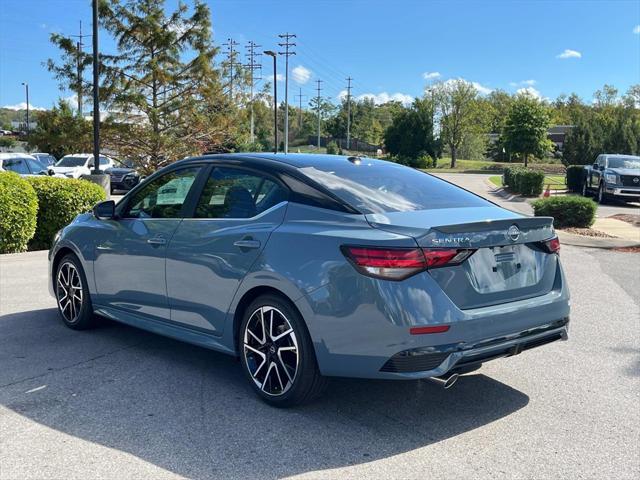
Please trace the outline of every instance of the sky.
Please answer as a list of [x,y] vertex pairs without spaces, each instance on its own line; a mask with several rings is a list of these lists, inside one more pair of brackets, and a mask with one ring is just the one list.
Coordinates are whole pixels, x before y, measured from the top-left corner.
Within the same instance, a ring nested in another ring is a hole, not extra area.
[[[296,33],[296,55],[290,57],[289,102],[297,104],[300,90],[305,103],[316,94],[316,80],[323,80],[321,95],[336,101],[345,91],[348,77],[352,77],[353,97],[369,96],[379,102],[395,99],[407,102],[423,93],[431,82],[462,78],[475,84],[482,95],[499,88],[514,93],[524,88],[537,97],[554,99],[561,94],[576,93],[586,101],[591,101],[593,92],[609,83],[624,93],[630,85],[640,83],[640,0],[525,1],[315,0],[205,0],[211,9],[215,43],[219,46],[231,38],[243,45],[252,40],[266,49],[277,49],[278,33]],[[85,34],[91,31],[91,0],[0,0],[0,106],[24,106],[25,93],[22,81],[29,84],[32,108],[49,108],[60,98],[69,98],[72,94],[59,89],[56,81],[42,64],[49,58],[58,59],[58,52],[49,42],[50,33],[77,34],[80,20]],[[106,33],[101,30],[100,45],[102,52],[113,53],[116,47]],[[263,78],[272,74],[271,58],[263,57]],[[279,98],[284,98],[284,82],[278,81]],[[284,74],[284,57],[278,57],[279,72]],[[168,9],[176,4],[176,0],[166,0]],[[91,39],[84,40],[89,51]]]

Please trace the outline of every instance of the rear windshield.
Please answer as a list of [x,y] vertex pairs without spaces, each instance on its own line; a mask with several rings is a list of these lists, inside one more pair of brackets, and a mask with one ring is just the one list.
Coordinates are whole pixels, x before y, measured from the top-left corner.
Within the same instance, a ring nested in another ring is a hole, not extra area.
[[389,162],[364,158],[357,164],[345,159],[343,165],[332,161],[325,170],[320,166],[300,168],[300,171],[329,190],[342,200],[364,214],[449,208],[489,206],[488,202],[477,196],[421,171]]
[[608,166],[611,168],[621,168],[636,169],[640,168],[640,157],[608,157]]

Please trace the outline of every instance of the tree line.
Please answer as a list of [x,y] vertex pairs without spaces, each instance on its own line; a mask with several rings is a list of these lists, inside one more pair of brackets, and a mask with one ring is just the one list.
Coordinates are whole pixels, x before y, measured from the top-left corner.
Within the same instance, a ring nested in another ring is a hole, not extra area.
[[[101,28],[115,41],[116,53],[99,55],[101,110],[109,113],[101,122],[101,136],[103,148],[127,159],[143,172],[152,172],[182,157],[205,152],[273,150],[273,103],[268,82],[250,97],[251,72],[237,61],[220,61],[219,48],[213,43],[211,13],[206,3],[196,0],[191,10],[181,3],[171,12],[165,11],[165,0],[101,0],[99,4]],[[546,135],[549,125],[574,125],[566,139],[562,160],[567,164],[588,163],[600,152],[635,153],[640,152],[640,86],[636,85],[622,96],[610,85],[595,93],[593,104],[586,104],[577,95],[562,96],[554,101],[541,100],[525,93],[514,95],[498,90],[482,96],[471,83],[459,79],[432,84],[408,106],[399,102],[375,103],[372,98],[342,99],[336,103],[327,98],[312,98],[306,110],[282,103],[278,106],[278,130],[284,132],[284,110],[289,107],[290,145],[301,145],[317,134],[319,114],[322,137],[346,138],[349,108],[351,137],[383,147],[394,160],[422,167],[445,155],[450,156],[453,168],[458,158],[512,161],[556,155]],[[38,113],[38,124],[28,139],[31,145],[59,156],[67,153],[92,150],[91,123],[82,118],[67,102],[60,101],[52,110]],[[92,68],[92,57],[79,49],[75,39],[55,33],[50,38],[60,51],[60,58],[48,60],[46,66],[58,81],[62,90],[76,92],[90,109],[92,88],[83,72]],[[254,138],[250,136],[250,113],[254,116]]]

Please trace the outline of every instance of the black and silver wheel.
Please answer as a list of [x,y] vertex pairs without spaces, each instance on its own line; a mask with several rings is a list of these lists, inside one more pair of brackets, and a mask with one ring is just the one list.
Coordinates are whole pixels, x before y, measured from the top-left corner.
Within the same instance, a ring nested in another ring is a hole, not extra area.
[[69,254],[64,257],[59,263],[57,267],[55,279],[55,290],[58,308],[61,317],[64,323],[71,328],[76,329],[83,329],[91,327],[95,324],[94,316],[85,276],[80,263],[75,255]]
[[264,400],[273,406],[285,407],[307,402],[313,399],[323,390],[326,380],[318,371],[312,344],[301,316],[286,300],[274,295],[266,295],[258,298],[246,309],[239,335],[239,351],[243,368],[254,390]]

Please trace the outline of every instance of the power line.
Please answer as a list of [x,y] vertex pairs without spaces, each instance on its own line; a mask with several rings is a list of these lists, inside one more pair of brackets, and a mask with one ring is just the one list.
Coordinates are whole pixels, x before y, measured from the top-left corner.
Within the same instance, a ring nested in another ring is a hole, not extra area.
[[287,33],[278,35],[278,37],[284,39],[284,43],[278,43],[278,45],[285,48],[285,52],[279,52],[279,54],[285,56],[285,112],[284,153],[287,154],[288,152],[289,128],[288,117],[288,72],[289,74],[288,64],[289,56],[297,54],[289,49],[297,44],[289,41],[292,38],[296,38],[296,34],[291,34]]
[[260,79],[262,77],[255,77],[254,71],[261,71],[262,66],[260,63],[256,63],[256,59],[261,57],[262,53],[256,53],[256,49],[262,46],[251,41],[244,47],[248,50],[247,54],[248,62],[245,66],[250,72],[250,139],[252,144],[255,138],[254,133],[254,83],[256,79]]
[[223,43],[223,46],[227,47],[227,51],[225,52],[227,56],[227,63],[229,67],[229,77],[230,93],[230,97],[232,101],[234,100],[233,91],[233,82],[234,80],[233,67],[239,63],[234,60],[237,54],[235,47],[240,44],[231,38],[228,38],[227,43]]
[[352,77],[349,77],[346,79],[348,83],[347,88],[347,142],[346,146],[348,151],[350,148],[350,133],[351,111],[351,89],[352,89],[351,85]]

